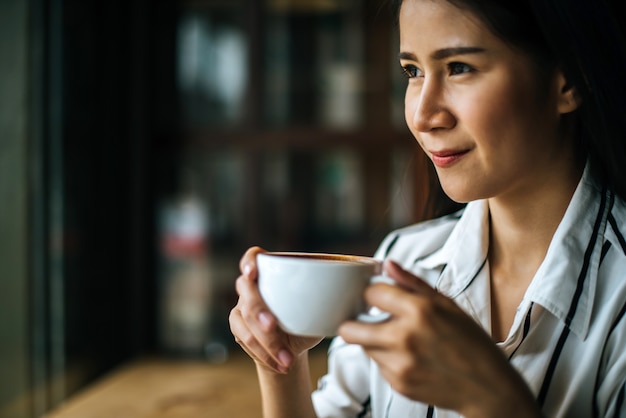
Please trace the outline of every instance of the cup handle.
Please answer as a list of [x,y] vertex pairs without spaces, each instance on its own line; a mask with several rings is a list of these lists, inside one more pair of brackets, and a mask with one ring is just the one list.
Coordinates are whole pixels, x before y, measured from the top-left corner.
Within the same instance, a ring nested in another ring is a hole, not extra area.
[[[384,321],[390,318],[392,316],[387,312],[383,311],[376,307],[370,307],[367,312],[359,314],[356,319],[358,321],[368,323],[379,323]],[[370,284],[381,283],[395,285],[396,283],[394,280],[386,276],[378,275],[380,276],[375,276],[370,280]]]

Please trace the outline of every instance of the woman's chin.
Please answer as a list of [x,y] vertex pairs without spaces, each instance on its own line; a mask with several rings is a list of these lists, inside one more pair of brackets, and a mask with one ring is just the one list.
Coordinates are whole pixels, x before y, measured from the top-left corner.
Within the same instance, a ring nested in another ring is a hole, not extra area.
[[441,181],[441,185],[444,192],[450,199],[458,203],[466,203],[477,200],[483,199],[487,197],[479,192],[475,186],[474,187],[466,181],[451,182],[449,181]]

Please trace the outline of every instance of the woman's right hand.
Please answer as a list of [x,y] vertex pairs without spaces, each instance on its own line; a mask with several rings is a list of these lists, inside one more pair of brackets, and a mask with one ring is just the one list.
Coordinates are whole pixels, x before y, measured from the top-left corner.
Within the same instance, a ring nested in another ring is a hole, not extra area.
[[236,279],[236,289],[239,296],[237,304],[231,311],[229,319],[231,331],[236,341],[259,366],[281,374],[287,373],[298,357],[319,343],[321,338],[295,336],[284,332],[278,325],[277,319],[273,316],[264,302],[259,292],[257,278],[256,255],[265,251],[258,247],[252,247],[246,251],[240,262],[241,275]]

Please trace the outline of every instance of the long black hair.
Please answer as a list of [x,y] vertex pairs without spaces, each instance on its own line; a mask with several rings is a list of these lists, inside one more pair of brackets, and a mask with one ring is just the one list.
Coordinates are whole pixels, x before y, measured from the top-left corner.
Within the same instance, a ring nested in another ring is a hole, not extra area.
[[[560,68],[581,99],[583,104],[571,115],[576,118],[579,129],[576,140],[576,151],[590,162],[590,167],[595,178],[613,189],[622,199],[626,199],[626,36],[623,28],[626,24],[623,0],[446,0],[451,4],[474,13],[497,37],[529,54],[539,67],[549,71]],[[402,0],[391,0],[393,13],[397,21]],[[441,191],[435,189],[433,200],[440,199]],[[447,211],[454,210],[456,206],[443,203]]]

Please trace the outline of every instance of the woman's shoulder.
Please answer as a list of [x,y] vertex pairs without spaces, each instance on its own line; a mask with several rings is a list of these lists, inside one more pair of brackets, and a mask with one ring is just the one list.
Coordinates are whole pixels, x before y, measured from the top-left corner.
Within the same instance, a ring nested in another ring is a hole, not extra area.
[[391,256],[397,260],[401,260],[405,253],[415,254],[416,252],[425,255],[432,253],[442,247],[461,218],[465,209],[460,210],[445,216],[420,222],[409,226],[397,229],[388,234],[379,247],[376,253],[375,257],[381,259]]

